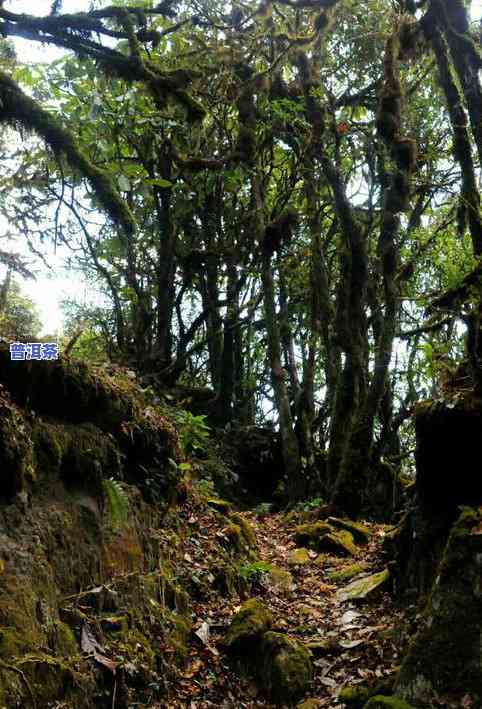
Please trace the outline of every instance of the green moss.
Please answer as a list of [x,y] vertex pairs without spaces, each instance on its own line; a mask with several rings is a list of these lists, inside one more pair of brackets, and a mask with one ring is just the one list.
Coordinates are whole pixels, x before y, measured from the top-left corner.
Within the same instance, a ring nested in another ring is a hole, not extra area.
[[293,550],[290,554],[288,558],[288,564],[293,565],[305,565],[311,561],[308,550],[305,548],[300,548]]
[[336,517],[329,517],[327,522],[337,529],[347,531],[352,535],[355,542],[361,544],[366,544],[369,542],[371,535],[369,528],[362,524],[351,520],[335,518]]
[[166,638],[169,645],[174,648],[177,661],[181,662],[185,660],[189,651],[189,641],[192,630],[192,621],[185,615],[180,615],[171,611],[167,616],[169,623],[169,629],[166,635]]
[[306,649],[294,640],[281,633],[271,632],[265,632],[262,643],[262,666],[259,667],[260,677],[266,685],[267,692],[271,698],[278,702],[291,702],[300,698],[307,690],[312,679],[313,670],[310,655]]
[[224,596],[232,597],[237,594],[247,592],[249,584],[246,578],[244,578],[240,572],[240,568],[234,564],[229,562],[219,562],[211,568],[211,572],[214,577],[213,587]]
[[372,697],[365,706],[364,709],[413,709],[413,707],[405,702],[405,701],[396,697],[386,697],[380,695]]
[[322,522],[310,524],[303,524],[296,527],[294,534],[295,541],[298,546],[309,546],[318,549],[319,540],[326,534],[332,532],[333,528],[329,524]]
[[134,661],[137,663],[143,663],[150,671],[154,670],[157,664],[155,651],[149,638],[142,632],[138,629],[132,627],[127,634],[118,640],[115,644],[117,654],[123,655],[126,659]]
[[366,565],[359,563],[354,563],[356,564],[351,564],[342,568],[325,572],[328,580],[336,582],[349,580],[355,576],[361,573],[366,569]]
[[47,706],[52,702],[70,693],[75,693],[78,687],[82,686],[85,682],[80,673],[73,668],[66,660],[62,660],[40,652],[25,655],[15,663],[28,679],[30,685],[33,689],[38,706]]
[[344,530],[337,530],[323,536],[318,540],[318,549],[321,551],[326,551],[336,555],[347,556],[351,556],[356,554],[356,548],[351,533]]
[[32,649],[25,635],[12,628],[0,628],[0,658],[10,661],[12,657],[17,657],[24,653],[29,649]]
[[223,514],[228,514],[231,510],[232,504],[224,500],[216,498],[212,498],[207,501],[207,505],[213,509]]
[[353,686],[348,686],[343,688],[338,696],[339,701],[351,708],[356,709],[362,709],[370,696],[370,692],[368,688],[363,685],[357,685]]
[[322,705],[321,704],[319,699],[314,699],[310,698],[297,705],[297,709],[320,709],[318,708]]
[[229,546],[237,552],[240,553],[245,549],[245,541],[241,531],[241,526],[234,524],[229,524],[223,531],[229,543]]
[[229,515],[229,519],[233,521],[240,529],[241,534],[247,547],[253,549],[257,546],[256,536],[253,528],[249,522],[239,513],[233,513]]
[[33,431],[33,438],[36,462],[36,465],[40,472],[49,473],[52,477],[60,472],[62,458],[65,452],[65,442],[64,427],[40,421],[35,424]]
[[271,613],[261,602],[256,599],[250,599],[242,605],[240,610],[234,617],[224,637],[223,643],[230,653],[236,656],[241,656],[251,652],[259,647],[263,635],[271,626],[273,621]]
[[79,645],[72,629],[66,624],[58,620],[55,620],[51,632],[49,633],[52,647],[56,654],[62,657],[71,657],[79,652]]

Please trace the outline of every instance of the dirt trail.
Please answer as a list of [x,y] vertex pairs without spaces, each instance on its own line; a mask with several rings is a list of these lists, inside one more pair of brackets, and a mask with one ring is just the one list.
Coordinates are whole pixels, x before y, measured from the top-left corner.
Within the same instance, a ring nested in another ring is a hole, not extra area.
[[[307,697],[318,699],[320,707],[343,707],[337,700],[338,690],[347,683],[377,680],[390,674],[399,659],[396,647],[403,622],[401,612],[395,609],[388,593],[378,593],[374,599],[357,605],[341,600],[337,592],[350,581],[330,581],[330,573],[356,563],[364,565],[364,573],[374,573],[385,568],[380,549],[384,527],[370,524],[372,535],[369,545],[357,548],[356,557],[341,559],[332,555],[310,552],[309,561],[301,566],[290,563],[290,556],[295,548],[293,534],[297,521],[288,521],[284,514],[257,515],[253,513],[242,513],[256,531],[258,553],[262,563],[249,564],[244,568],[250,572],[251,583],[249,592],[233,598],[220,599],[219,593],[213,592],[195,604],[195,626],[203,638],[194,635],[186,668],[180,670],[172,685],[169,700],[158,707],[187,707],[191,709],[222,707],[232,709],[274,706],[264,700],[257,685],[234,670],[218,646],[226,626],[245,598],[256,596],[271,610],[275,620],[275,629],[286,633],[303,643],[317,643],[313,650],[315,676]],[[186,537],[186,553],[194,568],[207,569],[214,548],[223,532],[200,512],[191,514],[190,521],[193,528],[200,524],[201,536]],[[276,569],[271,573],[267,570],[270,566]]]

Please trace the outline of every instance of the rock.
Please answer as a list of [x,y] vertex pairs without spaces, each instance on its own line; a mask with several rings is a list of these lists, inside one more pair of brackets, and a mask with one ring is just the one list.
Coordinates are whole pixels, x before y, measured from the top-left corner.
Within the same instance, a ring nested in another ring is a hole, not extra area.
[[378,696],[373,697],[365,704],[364,709],[414,709],[411,705],[407,704],[404,700],[396,697],[387,697],[380,695],[376,695]]
[[308,563],[311,561],[309,553],[307,549],[302,547],[297,549],[293,550],[288,558],[288,564],[293,565],[303,565]]
[[268,632],[263,636],[262,647],[262,662],[258,670],[259,679],[265,684],[268,694],[275,702],[286,703],[295,701],[305,694],[312,679],[313,670],[310,655],[304,647],[294,640],[281,633],[273,632]]
[[332,554],[344,556],[352,556],[356,554],[356,549],[352,535],[348,532],[344,530],[338,530],[322,536],[318,542],[318,549]]
[[247,653],[249,659],[249,653],[258,649],[262,641],[263,635],[271,628],[273,619],[271,613],[261,602],[256,599],[250,599],[242,605],[240,610],[234,617],[223,639],[223,644],[232,655],[238,656],[242,656]]
[[341,568],[326,572],[326,575],[329,581],[347,581],[351,579],[364,571],[366,567],[364,564],[357,564],[348,565]]
[[383,587],[388,581],[390,577],[390,572],[385,568],[383,571],[354,581],[350,584],[337,592],[338,599],[342,601],[364,600],[376,592],[382,589]]
[[482,583],[481,578],[482,556],[482,508],[476,508],[464,508],[450,534],[439,569],[428,600],[418,632],[410,645],[395,685],[396,694],[415,704],[429,703],[433,695],[462,695],[469,694],[475,706],[482,706],[482,670],[480,662],[480,640],[482,632]]
[[355,542],[364,545],[369,542],[371,535],[369,528],[362,524],[346,519],[342,519],[334,517],[329,517],[327,521],[334,528],[347,531],[352,535]]
[[295,537],[295,543],[299,546],[308,546],[316,548],[321,537],[328,533],[332,532],[333,528],[328,524],[324,522],[318,522],[311,524],[302,524],[295,528],[294,539]]
[[298,700],[306,691],[312,678],[312,666],[310,654],[305,648],[294,640],[281,633],[271,632],[272,618],[271,614],[261,602],[256,599],[251,599],[244,603],[240,611],[235,616],[224,637],[223,644],[230,654],[243,663],[244,668],[252,672],[267,695],[276,702],[292,702]]

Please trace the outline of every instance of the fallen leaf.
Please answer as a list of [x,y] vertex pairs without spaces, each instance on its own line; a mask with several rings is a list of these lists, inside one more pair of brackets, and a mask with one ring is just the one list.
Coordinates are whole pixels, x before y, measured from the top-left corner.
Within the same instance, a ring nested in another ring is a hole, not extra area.
[[206,645],[208,644],[210,632],[210,627],[207,622],[203,622],[199,628],[195,631],[195,635]]

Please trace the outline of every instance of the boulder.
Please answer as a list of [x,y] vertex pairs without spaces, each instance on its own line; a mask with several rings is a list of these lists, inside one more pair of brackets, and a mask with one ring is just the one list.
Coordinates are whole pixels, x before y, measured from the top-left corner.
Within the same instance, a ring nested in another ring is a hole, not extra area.
[[318,548],[322,553],[323,551],[340,556],[352,556],[356,554],[356,547],[354,543],[352,535],[348,532],[343,530],[337,530],[339,531],[334,531],[321,537],[318,543]]
[[234,617],[223,639],[223,644],[229,653],[237,657],[241,657],[259,649],[262,640],[263,634],[271,628],[273,620],[270,612],[261,602],[256,599],[249,599],[243,604],[238,612]]
[[224,637],[223,644],[231,656],[238,660],[243,668],[255,677],[265,692],[273,701],[283,703],[299,700],[307,690],[311,681],[313,672],[310,653],[300,644],[282,633],[271,632],[272,616],[262,603],[255,598],[245,602],[234,618]]
[[294,533],[295,543],[299,546],[309,546],[314,548],[318,548],[318,542],[324,535],[333,531],[333,528],[328,524],[324,522],[316,522],[318,523],[303,524],[296,527]]
[[364,545],[368,543],[371,536],[371,532],[369,528],[362,524],[351,520],[333,517],[329,517],[327,521],[334,528],[347,531],[353,536],[354,541],[358,544]]
[[259,679],[266,684],[267,695],[276,702],[285,703],[295,701],[304,695],[308,688],[312,679],[313,671],[310,655],[304,647],[294,640],[281,633],[273,632],[268,632],[263,636],[262,649],[262,664],[259,669]]

